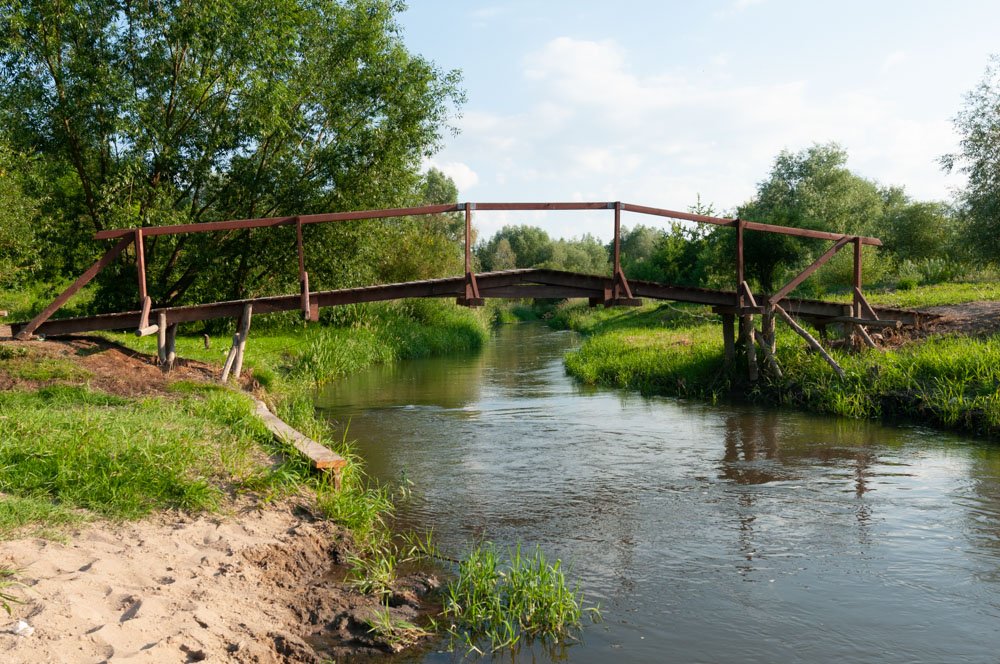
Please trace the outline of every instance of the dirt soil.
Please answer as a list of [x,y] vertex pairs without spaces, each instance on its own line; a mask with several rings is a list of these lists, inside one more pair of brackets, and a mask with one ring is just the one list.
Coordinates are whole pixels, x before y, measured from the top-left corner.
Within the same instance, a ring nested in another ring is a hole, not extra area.
[[[280,503],[231,505],[228,514],[197,516],[169,514],[131,524],[93,522],[65,534],[64,542],[30,537],[0,543],[0,568],[16,569],[27,587],[17,592],[27,603],[15,606],[12,619],[0,612],[0,661],[12,664],[126,662],[227,662],[263,664],[319,663],[392,653],[395,647],[370,635],[366,620],[386,608],[344,581],[344,560],[351,548],[350,534],[312,514],[306,499]],[[217,381],[219,367],[180,359],[169,374],[157,367],[155,358],[93,336],[22,342],[9,339],[9,328],[0,331],[2,346],[23,354],[23,360],[68,359],[91,375],[69,381],[123,396],[155,395],[176,398],[167,386],[180,380]],[[388,609],[393,620],[415,621],[429,609],[424,599],[439,583],[432,575],[416,574],[400,579]],[[15,378],[0,369],[0,389],[34,389],[65,380],[32,381]],[[251,377],[244,376],[244,389],[256,387]],[[28,625],[19,631],[20,620]]]
[[971,336],[981,336],[1000,332],[1000,301],[978,301],[955,305],[939,306],[920,309],[924,311],[942,316],[928,324],[928,331],[935,334],[954,333],[963,334]]

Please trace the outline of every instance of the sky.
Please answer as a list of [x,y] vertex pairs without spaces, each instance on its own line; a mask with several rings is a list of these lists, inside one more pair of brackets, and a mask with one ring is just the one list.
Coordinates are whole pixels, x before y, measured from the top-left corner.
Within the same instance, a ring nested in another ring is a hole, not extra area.
[[[815,143],[838,142],[849,154],[848,168],[883,185],[901,186],[917,200],[949,200],[964,177],[943,172],[937,159],[959,147],[952,120],[984,73],[990,53],[1000,53],[1000,1],[985,2],[728,0],[698,2],[513,0],[504,2],[413,0],[399,18],[406,47],[446,70],[461,69],[467,101],[451,121],[457,133],[444,135],[442,149],[424,164],[444,171],[458,184],[460,202],[555,201],[619,201],[686,211],[699,198],[724,215],[751,198],[781,150],[800,151]],[[474,220],[484,238],[510,222],[539,225],[556,238],[590,233],[609,239],[612,213],[547,212],[533,213],[480,212]],[[626,215],[623,224],[664,225],[655,218]]]

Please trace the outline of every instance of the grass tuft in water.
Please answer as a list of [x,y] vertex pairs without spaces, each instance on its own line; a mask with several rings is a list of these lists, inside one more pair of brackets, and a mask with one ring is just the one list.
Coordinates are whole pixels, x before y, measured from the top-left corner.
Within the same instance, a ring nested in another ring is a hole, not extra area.
[[369,632],[375,638],[387,644],[393,652],[398,652],[419,642],[426,637],[432,634],[408,621],[392,618],[387,609],[376,613],[366,621],[369,626]]
[[443,618],[449,622],[447,630],[454,638],[462,641],[471,652],[484,653],[477,644],[488,644],[491,651],[514,646],[524,637],[561,640],[580,627],[582,614],[587,613],[594,619],[600,619],[599,607],[584,607],[584,599],[579,587],[568,587],[560,560],[551,565],[537,546],[531,555],[522,554],[520,543],[504,556],[495,544],[487,542],[473,548],[459,564],[458,578],[450,582],[445,589]]

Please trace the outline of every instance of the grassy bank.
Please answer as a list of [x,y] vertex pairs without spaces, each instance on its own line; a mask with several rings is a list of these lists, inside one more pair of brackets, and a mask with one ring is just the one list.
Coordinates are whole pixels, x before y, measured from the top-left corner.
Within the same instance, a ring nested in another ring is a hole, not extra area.
[[840,379],[818,355],[808,352],[802,339],[779,323],[776,336],[777,356],[785,377],[778,379],[766,375],[754,385],[746,385],[746,360],[739,357],[731,368],[724,365],[721,323],[705,309],[666,305],[648,305],[640,310],[624,311],[589,310],[584,304],[561,309],[550,324],[578,330],[589,336],[580,349],[566,356],[567,371],[585,382],[637,390],[649,394],[715,399],[737,396],[761,403],[792,406],[856,418],[898,418],[994,436],[1000,434],[1000,336],[976,338],[953,336],[930,337],[891,351],[851,353],[838,350],[830,351],[847,375]]
[[[14,386],[0,393],[0,493],[0,537],[92,518],[135,519],[157,510],[174,509],[195,512],[224,509],[228,499],[248,490],[268,496],[310,485],[316,492],[318,505],[325,513],[353,528],[362,539],[386,505],[382,496],[363,481],[360,466],[353,462],[345,473],[345,491],[335,496],[295,453],[286,454],[284,463],[273,467],[269,455],[283,451],[257,419],[248,398],[218,386],[179,382],[168,386],[171,395],[134,397],[112,394],[91,387],[92,375],[71,355],[55,358],[17,344],[0,346],[0,375]],[[326,424],[315,417],[310,394],[315,385],[360,370],[372,364],[479,348],[489,336],[489,316],[437,301],[355,307],[339,326],[311,324],[307,329],[289,317],[258,317],[251,332],[245,368],[264,389],[266,398],[285,420],[354,461],[346,440],[330,440]],[[178,356],[219,364],[224,360],[231,336],[224,331],[211,336],[208,350],[201,334],[177,336]],[[104,337],[139,351],[155,354],[155,338],[138,339],[129,333],[106,333]]]
[[[433,543],[392,531],[390,520],[398,490],[369,481],[347,439],[331,439],[329,426],[315,415],[311,394],[318,385],[378,363],[474,350],[487,341],[491,324],[518,319],[510,308],[464,309],[447,302],[427,300],[334,309],[323,323],[304,327],[297,315],[258,316],[251,327],[244,372],[282,419],[349,459],[337,492],[328,478],[314,474],[299,453],[283,449],[260,424],[247,397],[218,385],[166,380],[167,395],[134,397],[112,394],[90,385],[96,378],[75,357],[49,357],[25,344],[0,345],[0,376],[17,387],[0,394],[0,418],[5,424],[0,439],[0,538],[29,534],[60,536],[62,526],[95,519],[130,520],[159,511],[225,512],[245,493],[265,502],[292,493],[313,495],[318,512],[350,529],[355,539],[352,580],[362,591],[389,600],[398,567],[434,556]],[[451,603],[441,627],[469,649],[510,647],[524,635],[555,639],[579,623],[581,594],[567,589],[558,561],[550,566],[538,553],[527,568],[516,555],[510,567],[533,590],[527,603],[510,599],[524,593],[505,587],[479,592],[480,604]],[[220,367],[231,342],[231,329],[182,329],[177,339],[177,356]],[[389,644],[402,645],[423,631],[411,625],[394,623],[386,615],[372,618],[372,632]],[[123,332],[100,335],[123,346],[154,356],[155,340]],[[474,565],[458,564],[447,598],[468,589]],[[496,563],[499,553],[486,542],[466,555],[474,561],[486,554]]]

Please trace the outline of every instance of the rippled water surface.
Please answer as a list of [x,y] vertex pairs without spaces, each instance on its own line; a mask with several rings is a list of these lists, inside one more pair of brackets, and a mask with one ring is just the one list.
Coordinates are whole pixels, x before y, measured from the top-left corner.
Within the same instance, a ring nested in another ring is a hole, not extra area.
[[[325,416],[342,425],[347,421],[372,474],[389,481],[404,475],[415,484],[414,496],[402,508],[401,519],[417,527],[433,526],[442,550],[457,555],[477,535],[501,544],[540,544],[549,557],[570,561],[588,599],[600,602],[604,623],[585,626],[580,643],[558,653],[535,647],[502,657],[504,661],[641,662],[1000,662],[1000,446],[924,429],[896,428],[806,414],[676,401],[581,387],[565,374],[561,357],[579,341],[572,332],[553,332],[535,324],[504,327],[481,355],[407,362],[374,370],[327,386],[316,401]],[[453,656],[432,652],[420,656],[426,661],[449,661]]]

